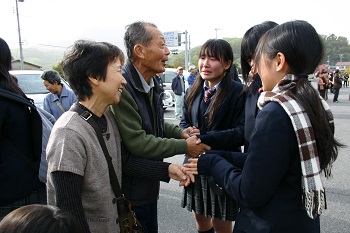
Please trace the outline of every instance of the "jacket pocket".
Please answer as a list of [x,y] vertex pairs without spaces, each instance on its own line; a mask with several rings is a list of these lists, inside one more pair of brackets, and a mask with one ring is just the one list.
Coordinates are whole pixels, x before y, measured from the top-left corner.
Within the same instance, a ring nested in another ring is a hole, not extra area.
[[245,209],[244,208],[238,215],[235,222],[234,231],[250,233],[267,233],[271,232],[271,226],[265,221],[256,216],[253,211]]

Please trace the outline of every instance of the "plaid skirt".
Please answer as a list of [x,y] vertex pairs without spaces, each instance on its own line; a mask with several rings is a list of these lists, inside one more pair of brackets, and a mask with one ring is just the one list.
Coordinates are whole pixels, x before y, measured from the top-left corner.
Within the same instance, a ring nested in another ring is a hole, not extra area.
[[8,214],[14,210],[23,206],[31,204],[41,204],[45,205],[47,204],[47,200],[46,187],[42,187],[37,190],[34,191],[28,195],[21,199],[10,204],[0,206],[0,220]]
[[[212,219],[217,218],[223,221],[235,221],[238,211],[238,205],[235,200],[234,200],[222,190],[218,187],[214,187],[213,181],[212,177],[204,176],[200,176],[196,176],[195,183],[191,183],[189,186],[184,188],[182,197],[181,206],[189,211],[194,211],[198,214],[212,217]],[[221,190],[219,194],[217,189]]]

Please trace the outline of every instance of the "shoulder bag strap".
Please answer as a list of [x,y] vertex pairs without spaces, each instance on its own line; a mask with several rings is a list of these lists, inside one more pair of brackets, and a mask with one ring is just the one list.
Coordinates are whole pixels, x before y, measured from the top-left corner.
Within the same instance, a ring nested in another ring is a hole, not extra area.
[[65,112],[65,110],[59,100],[60,99],[57,99],[53,102],[55,102],[63,113]]
[[117,198],[123,196],[118,180],[116,173],[112,164],[112,159],[109,154],[104,140],[102,134],[102,133],[96,122],[92,117],[91,113],[82,109],[77,105],[73,105],[75,106],[70,110],[77,112],[80,116],[81,117],[93,127],[97,135],[100,144],[103,151],[108,164],[108,166],[110,181],[113,191]]

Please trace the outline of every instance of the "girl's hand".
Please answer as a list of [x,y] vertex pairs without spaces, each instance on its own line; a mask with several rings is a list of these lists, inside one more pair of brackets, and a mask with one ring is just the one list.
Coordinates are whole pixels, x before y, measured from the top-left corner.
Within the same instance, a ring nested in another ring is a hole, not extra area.
[[[190,163],[183,164],[183,166],[182,171],[187,175],[191,174],[194,175],[198,175],[198,171],[197,166],[198,162],[198,158],[192,158],[188,159],[188,161]],[[194,182],[193,180],[192,182]]]

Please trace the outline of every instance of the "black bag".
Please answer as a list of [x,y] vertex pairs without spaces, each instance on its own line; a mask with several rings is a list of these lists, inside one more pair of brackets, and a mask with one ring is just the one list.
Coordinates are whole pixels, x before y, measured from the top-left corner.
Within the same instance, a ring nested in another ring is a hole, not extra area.
[[113,191],[117,198],[118,221],[120,230],[121,233],[145,233],[141,225],[136,217],[135,213],[132,211],[130,202],[125,198],[121,191],[118,179],[111,161],[112,160],[109,154],[100,129],[97,124],[93,118],[91,113],[82,109],[76,104],[71,110],[76,112],[86,121],[93,127],[96,132],[99,141],[104,154],[107,161],[109,173],[110,181]]
[[123,233],[142,233],[144,232],[141,225],[136,217],[135,213],[132,211],[130,202],[123,196],[118,198],[117,202],[118,216],[118,220],[120,228],[120,232]]

